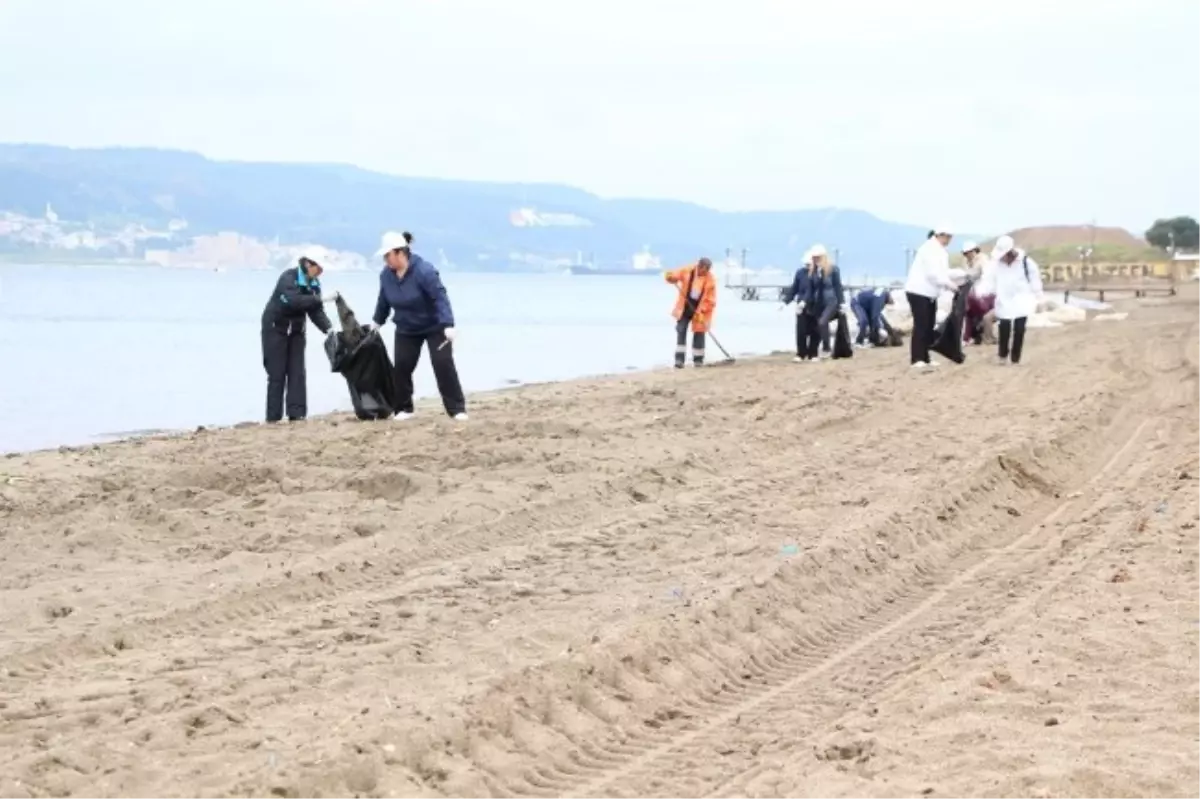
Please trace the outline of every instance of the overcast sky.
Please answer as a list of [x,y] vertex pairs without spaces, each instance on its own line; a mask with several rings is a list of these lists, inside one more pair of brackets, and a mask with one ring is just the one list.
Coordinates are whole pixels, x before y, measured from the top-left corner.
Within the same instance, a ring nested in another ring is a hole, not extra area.
[[1196,0],[909,0],[905,2],[765,0],[0,0],[0,140],[85,146],[146,145],[194,150],[218,159],[346,162],[391,173],[472,179],[569,183],[606,196],[677,197],[724,209],[860,208],[894,220],[928,225],[945,218],[961,230],[993,232],[1024,225],[1089,221],[1143,230],[1155,217],[1200,211],[1200,3]]

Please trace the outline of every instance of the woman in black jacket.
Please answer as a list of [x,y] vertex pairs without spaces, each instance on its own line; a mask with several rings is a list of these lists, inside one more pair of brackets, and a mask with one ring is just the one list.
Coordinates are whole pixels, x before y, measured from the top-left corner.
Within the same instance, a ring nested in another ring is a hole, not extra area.
[[334,302],[338,296],[337,291],[323,299],[319,279],[324,270],[317,258],[324,258],[323,252],[312,247],[302,255],[297,266],[289,268],[281,274],[264,308],[261,320],[263,364],[268,377],[266,412],[266,421],[270,423],[282,421],[286,395],[286,408],[289,421],[300,421],[307,417],[305,354],[306,344],[306,320],[310,318],[322,334],[328,334],[333,326],[322,306],[323,302]]

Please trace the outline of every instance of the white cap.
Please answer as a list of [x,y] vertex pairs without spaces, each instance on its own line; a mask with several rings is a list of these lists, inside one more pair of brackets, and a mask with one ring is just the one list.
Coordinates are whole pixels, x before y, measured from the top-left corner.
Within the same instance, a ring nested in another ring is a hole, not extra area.
[[802,257],[802,261],[804,265],[811,265],[812,259],[812,252],[811,248],[804,252]]
[[1003,235],[998,238],[992,250],[991,257],[994,260],[998,259],[1003,256],[1014,250],[1016,246],[1013,237],[1008,235]]
[[979,244],[971,240],[968,240],[963,243],[961,250],[962,253],[967,253],[977,249],[979,249]]
[[821,244],[816,244],[811,247],[808,253],[810,259],[817,257],[823,257],[827,256],[827,249]]
[[406,248],[410,245],[402,233],[394,231],[387,231],[381,238],[381,242],[380,247],[375,254],[375,257],[381,257],[394,250]]
[[305,259],[317,264],[323,266],[328,256],[328,252],[325,248],[318,245],[306,245],[303,249],[300,255],[301,259]]
[[935,235],[953,235],[953,230],[951,226],[943,220],[943,221],[939,226],[935,226],[933,229]]

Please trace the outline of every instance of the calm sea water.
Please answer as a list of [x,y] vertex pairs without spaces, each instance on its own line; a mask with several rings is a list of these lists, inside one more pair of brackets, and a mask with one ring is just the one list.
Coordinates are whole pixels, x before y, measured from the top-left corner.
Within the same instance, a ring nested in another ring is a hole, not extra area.
[[[120,266],[0,266],[0,451],[18,451],[93,442],[137,431],[229,424],[263,417],[265,385],[259,338],[259,315],[278,275],[273,272],[171,270]],[[672,288],[656,277],[449,274],[444,275],[461,333],[456,347],[459,370],[468,393],[521,383],[566,379],[668,365],[673,354]],[[722,294],[714,333],[734,356],[791,348],[793,315],[777,311],[777,302],[743,302],[731,290]],[[344,379],[330,372],[318,334],[311,330],[308,349],[309,413],[316,414],[350,408]],[[328,289],[340,290],[362,321],[372,313],[378,282],[376,273],[330,273],[324,281]],[[437,394],[427,359],[417,369],[416,388],[421,397]],[[711,359],[721,353],[710,345]]]

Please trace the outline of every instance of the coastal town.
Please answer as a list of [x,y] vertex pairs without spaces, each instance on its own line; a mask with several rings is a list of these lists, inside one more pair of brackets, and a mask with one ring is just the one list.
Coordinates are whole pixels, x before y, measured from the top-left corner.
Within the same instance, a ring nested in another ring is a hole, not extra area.
[[[232,268],[265,270],[281,268],[293,262],[306,247],[315,246],[310,242],[288,243],[264,241],[232,231],[198,235],[190,235],[188,220],[181,218],[171,219],[164,225],[119,221],[110,225],[76,222],[62,218],[48,203],[42,216],[35,217],[0,209],[0,260],[14,261],[65,262],[113,261],[176,268],[223,270]],[[322,248],[328,253],[327,268],[334,272],[368,269],[367,260],[359,253]]]

